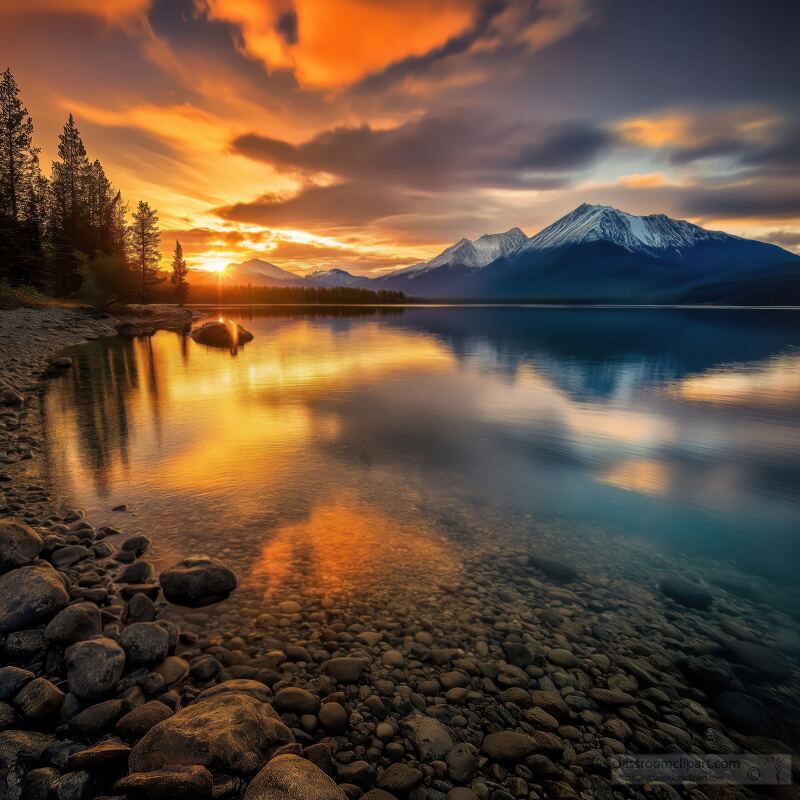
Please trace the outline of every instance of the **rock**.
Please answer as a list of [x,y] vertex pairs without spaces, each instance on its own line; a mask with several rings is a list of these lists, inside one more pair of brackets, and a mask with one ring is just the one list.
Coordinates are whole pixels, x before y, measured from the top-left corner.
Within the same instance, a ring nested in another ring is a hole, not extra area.
[[122,551],[132,553],[135,557],[139,557],[145,553],[149,548],[151,544],[150,538],[142,534],[138,534],[127,538],[122,544],[121,547]]
[[60,611],[50,622],[45,629],[45,634],[48,641],[58,645],[64,645],[92,638],[102,633],[102,622],[99,608],[92,602],[79,602],[68,606]]
[[137,740],[141,738],[155,725],[173,715],[173,710],[158,700],[153,700],[144,703],[130,711],[119,719],[116,724],[116,731],[126,739]]
[[580,666],[580,662],[574,654],[568,650],[561,648],[555,648],[548,651],[547,658],[551,663],[566,669],[576,668]]
[[243,800],[348,800],[347,796],[329,776],[309,761],[298,756],[288,754],[276,756],[258,773],[246,790]]
[[254,338],[252,334],[240,325],[230,322],[215,321],[208,321],[192,331],[191,336],[194,341],[208,346],[229,348],[235,345],[242,345],[250,341]]
[[529,564],[535,567],[545,574],[548,578],[561,583],[568,583],[578,579],[580,577],[578,571],[569,565],[556,559],[545,556],[533,554],[528,557]]
[[68,604],[69,598],[66,579],[48,563],[38,563],[11,570],[0,577],[0,633],[8,633],[28,628],[49,617]]
[[180,605],[192,607],[199,607],[224,600],[237,586],[236,574],[220,560],[203,554],[194,554],[182,560],[160,575],[160,583],[167,601]]
[[269,759],[275,749],[294,740],[292,733],[281,721],[272,707],[251,696],[237,692],[225,692],[211,697],[200,698],[150,729],[134,747],[129,762],[130,772],[144,772],[163,769],[167,765],[201,765],[215,771],[253,774]]
[[36,531],[23,522],[10,519],[0,520],[0,572],[18,568],[29,564],[37,558],[43,546],[43,540]]
[[0,390],[0,404],[8,406],[19,406],[23,404],[24,397],[18,392],[12,389],[7,388]]
[[472,744],[460,743],[454,746],[447,755],[446,760],[448,775],[452,781],[456,783],[467,784],[472,780],[478,770],[479,762],[477,749]]
[[349,657],[339,657],[328,660],[325,665],[325,670],[326,674],[334,678],[338,683],[347,684],[351,684],[356,682],[364,670],[366,665],[362,659]]
[[316,714],[320,709],[320,700],[316,695],[307,690],[297,687],[289,687],[279,690],[275,696],[274,703],[276,708],[282,712],[286,712],[295,713],[299,715],[308,714]]
[[723,692],[715,697],[714,702],[721,718],[728,724],[742,732],[769,735],[772,728],[770,717],[765,705],[758,699],[740,692]]
[[69,723],[71,732],[76,736],[88,739],[92,739],[112,728],[114,724],[123,712],[124,705],[121,699],[110,699],[90,706],[73,717]]
[[30,764],[34,763],[40,759],[48,746],[52,741],[52,737],[44,734],[27,731],[6,731],[0,733],[0,799],[5,800],[21,800],[23,791],[23,778]]
[[770,680],[782,681],[791,677],[793,670],[791,662],[784,656],[775,650],[753,642],[731,640],[726,643],[726,649],[733,659],[751,668]]
[[52,363],[54,367],[61,369],[66,369],[71,367],[73,363],[72,358],[64,356],[55,359]]
[[636,702],[631,695],[621,691],[596,687],[591,689],[590,695],[597,703],[615,706],[620,705],[630,705]]
[[130,747],[121,741],[113,739],[107,739],[97,744],[72,754],[68,758],[68,769],[73,770],[94,770],[101,767],[107,768],[112,765],[121,766],[126,765],[127,759],[130,752]]
[[121,792],[136,800],[211,800],[213,791],[213,777],[205,767],[196,765],[184,766],[175,765],[161,770],[132,773],[117,781],[114,787],[114,792]]
[[318,714],[319,722],[323,729],[328,733],[334,735],[343,734],[347,727],[348,717],[346,711],[339,703],[333,702],[326,702],[321,707]]
[[42,677],[38,677],[27,683],[13,698],[12,703],[28,724],[37,724],[58,715],[65,696],[57,687],[48,680]]
[[43,629],[33,629],[13,632],[6,637],[5,646],[6,656],[9,660],[21,662],[30,662],[43,656],[47,649],[47,642]]
[[150,581],[154,575],[152,564],[145,560],[138,560],[126,567],[121,573],[117,580],[121,583],[146,583]]
[[56,567],[62,569],[77,563],[82,560],[87,558],[91,555],[92,551],[85,546],[76,544],[63,547],[56,550],[51,554],[50,559],[51,563]]
[[493,760],[503,762],[518,762],[523,760],[529,755],[537,751],[535,738],[527,734],[515,731],[501,731],[488,734],[483,740],[481,747],[482,752]]
[[5,666],[0,669],[0,701],[7,700],[17,694],[25,685],[36,677],[34,673],[28,670],[14,666]]
[[130,624],[137,622],[150,622],[155,620],[157,615],[157,610],[153,601],[144,593],[136,593],[126,603],[123,613],[123,622]]
[[267,685],[258,681],[251,679],[231,679],[203,690],[199,695],[199,699],[203,699],[217,696],[228,693],[239,693],[248,695],[262,702],[266,702],[270,700],[271,696],[271,691]]
[[78,771],[66,773],[56,780],[54,787],[54,793],[56,800],[88,800],[91,787],[91,777],[87,771]]
[[152,670],[162,677],[166,686],[171,687],[183,680],[189,673],[189,663],[184,659],[177,656],[168,656],[164,661]]
[[701,610],[708,608],[713,599],[709,592],[697,584],[676,576],[668,576],[660,581],[660,588],[663,594],[682,605],[691,608]]
[[124,650],[128,663],[135,665],[147,665],[162,661],[166,658],[169,650],[169,636],[166,630],[155,622],[139,622],[128,625],[124,630],[120,638],[120,644]]
[[83,641],[72,644],[65,652],[65,660],[69,683],[70,691],[83,700],[99,699],[114,690],[122,675],[125,663],[125,652],[117,643],[110,639],[102,637],[96,639]]
[[446,796],[446,800],[479,800],[478,796],[472,789],[465,787],[456,787],[451,789]]
[[377,780],[377,787],[396,792],[407,792],[422,781],[424,776],[420,770],[407,765],[399,763],[395,763],[386,768]]
[[443,760],[453,746],[453,741],[447,729],[436,719],[418,714],[412,714],[402,720],[401,726],[406,734],[413,742],[417,750],[420,760],[425,761]]

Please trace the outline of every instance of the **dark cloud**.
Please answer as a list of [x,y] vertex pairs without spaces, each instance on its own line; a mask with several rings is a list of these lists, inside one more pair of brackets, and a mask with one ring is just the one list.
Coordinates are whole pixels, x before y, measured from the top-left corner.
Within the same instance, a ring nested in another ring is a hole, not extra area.
[[372,181],[427,190],[468,186],[547,188],[563,185],[571,173],[589,166],[594,159],[614,145],[615,139],[611,133],[584,123],[576,122],[544,129],[518,122],[477,119],[473,112],[459,110],[446,114],[428,115],[391,129],[374,129],[369,126],[341,127],[319,133],[311,139],[298,145],[253,133],[238,137],[231,146],[234,152],[272,165],[279,169],[312,173],[328,173],[347,181]]
[[776,230],[768,233],[760,238],[766,241],[788,249],[800,249],[800,231],[796,231]]
[[297,15],[293,8],[282,14],[278,20],[276,27],[277,32],[281,35],[285,42],[290,45],[295,45],[298,41],[298,22]]

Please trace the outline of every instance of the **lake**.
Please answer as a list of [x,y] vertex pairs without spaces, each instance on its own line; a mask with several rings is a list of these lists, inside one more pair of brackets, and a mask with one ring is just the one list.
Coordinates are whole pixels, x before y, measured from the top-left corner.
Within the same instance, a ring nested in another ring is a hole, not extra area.
[[[57,495],[78,505],[94,520],[147,532],[155,541],[154,557],[164,561],[197,550],[227,557],[257,586],[279,587],[295,567],[302,570],[307,586],[368,598],[375,588],[435,568],[440,579],[458,580],[460,549],[507,541],[511,547],[542,545],[585,568],[616,560],[640,577],[651,568],[689,566],[694,576],[719,586],[760,585],[770,606],[797,614],[796,573],[800,555],[800,312],[787,310],[440,307],[258,308],[213,311],[248,328],[256,338],[235,352],[204,347],[184,335],[162,331],[149,338],[100,340],[71,350],[74,370],[49,382],[44,403],[47,479]],[[130,506],[125,516],[110,512],[118,503]]]

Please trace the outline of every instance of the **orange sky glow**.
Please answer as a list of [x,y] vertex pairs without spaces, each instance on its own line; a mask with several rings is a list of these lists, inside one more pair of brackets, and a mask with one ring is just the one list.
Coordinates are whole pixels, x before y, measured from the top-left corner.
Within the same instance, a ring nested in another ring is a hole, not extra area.
[[[91,157],[98,157],[131,206],[143,198],[159,210],[165,259],[180,238],[191,267],[216,271],[231,263],[257,256],[299,273],[335,267],[370,276],[428,259],[457,239],[519,226],[530,235],[584,201],[612,204],[634,213],[664,213],[797,249],[800,245],[800,209],[796,200],[796,106],[772,73],[748,90],[731,61],[729,76],[696,74],[672,86],[654,45],[652,64],[642,59],[641,76],[629,73],[638,56],[630,36],[620,46],[616,5],[577,0],[513,0],[495,4],[472,0],[114,0],[0,0],[0,52],[14,73],[34,121],[45,170],[56,155],[57,134],[72,111]],[[688,41],[669,69],[690,71],[701,56]],[[753,65],[742,62],[742,74],[753,75]]]

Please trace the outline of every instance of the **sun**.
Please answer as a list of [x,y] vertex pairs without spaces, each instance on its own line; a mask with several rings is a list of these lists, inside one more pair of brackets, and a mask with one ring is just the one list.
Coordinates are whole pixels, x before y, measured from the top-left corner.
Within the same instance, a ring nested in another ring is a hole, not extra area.
[[228,260],[221,257],[217,258],[204,258],[198,265],[198,269],[210,272],[221,273],[224,271],[228,263]]

